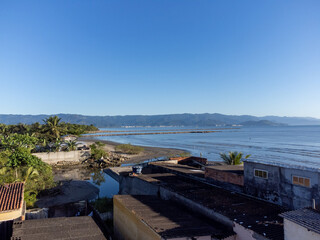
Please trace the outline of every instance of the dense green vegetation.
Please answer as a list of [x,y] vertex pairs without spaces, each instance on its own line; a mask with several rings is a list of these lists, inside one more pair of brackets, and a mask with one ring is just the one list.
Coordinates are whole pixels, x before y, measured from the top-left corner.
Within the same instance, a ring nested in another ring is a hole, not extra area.
[[91,151],[91,158],[95,160],[98,160],[102,158],[107,158],[109,156],[107,152],[103,149],[103,145],[104,146],[106,145],[100,142],[95,142],[95,143],[90,145]]
[[32,154],[33,152],[46,151],[62,151],[60,150],[70,151],[76,149],[76,141],[69,141],[61,145],[61,135],[69,134],[78,135],[89,131],[98,130],[93,126],[88,126],[61,122],[61,119],[55,116],[44,119],[44,124],[36,123],[29,125],[22,124],[10,125],[0,124],[0,184],[16,182],[25,182],[25,199],[28,207],[33,207],[37,196],[41,191],[53,187],[55,184],[53,180],[53,176],[51,167]]
[[120,144],[115,147],[115,149],[116,151],[128,154],[138,154],[144,150],[142,147],[138,146],[134,146],[130,144]]
[[31,154],[31,149],[26,146],[12,147],[12,144],[10,148],[2,149],[0,153],[0,184],[16,182],[25,182],[25,194],[24,194],[27,206],[28,207],[32,207],[36,200],[38,193],[42,190],[53,187],[54,185],[52,170],[50,166]]
[[0,135],[7,136],[15,133],[17,134],[24,135],[28,134],[36,137],[42,140],[50,141],[54,141],[62,136],[67,134],[79,136],[80,135],[90,131],[95,131],[100,130],[92,125],[84,125],[61,122],[61,119],[56,116],[52,116],[43,120],[44,124],[41,124],[38,122],[29,125],[25,124],[21,124],[11,125],[0,124]]
[[[231,150],[228,154],[224,153],[220,153],[220,156],[226,164],[231,165],[238,165],[242,164],[243,160],[243,153],[241,152],[236,152],[238,151],[231,152]],[[250,157],[252,155],[246,155],[244,158],[246,159]]]

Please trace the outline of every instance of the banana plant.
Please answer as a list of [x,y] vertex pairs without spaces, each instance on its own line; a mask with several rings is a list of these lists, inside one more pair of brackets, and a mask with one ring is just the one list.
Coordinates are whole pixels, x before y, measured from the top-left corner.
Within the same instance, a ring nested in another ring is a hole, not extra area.
[[35,180],[39,175],[39,174],[38,170],[32,167],[27,167],[29,168],[22,169],[20,172],[20,177],[15,180],[17,181],[28,182],[28,180]]

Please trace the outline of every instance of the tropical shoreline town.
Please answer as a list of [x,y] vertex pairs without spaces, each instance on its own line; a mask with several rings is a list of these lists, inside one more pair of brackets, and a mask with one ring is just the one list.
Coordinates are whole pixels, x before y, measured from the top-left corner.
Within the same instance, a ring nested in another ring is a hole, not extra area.
[[[283,164],[270,161],[257,161],[250,156],[238,152],[220,153],[220,161],[213,162],[203,157],[193,156],[183,150],[136,146],[129,144],[120,144],[108,141],[96,141],[87,134],[100,132],[93,126],[66,123],[56,116],[50,116],[41,123],[9,125],[1,124],[0,154],[1,158],[0,193],[0,239],[164,239],[226,239],[230,240],[245,239],[319,239],[320,235],[320,201],[319,186],[320,172],[319,168],[300,166],[296,164]],[[99,182],[105,182],[105,176],[111,177],[117,184],[116,192],[108,197],[99,197]]]
[[0,240],[320,240],[320,6],[320,0],[137,0],[0,0]]

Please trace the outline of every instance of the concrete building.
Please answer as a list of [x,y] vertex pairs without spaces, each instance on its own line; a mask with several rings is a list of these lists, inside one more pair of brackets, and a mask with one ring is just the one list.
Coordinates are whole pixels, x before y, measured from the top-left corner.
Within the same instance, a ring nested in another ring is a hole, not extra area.
[[75,141],[77,138],[77,136],[73,135],[63,135],[65,136],[61,136],[61,140],[64,141]]
[[209,166],[205,168],[205,176],[206,180],[211,182],[226,189],[228,189],[232,191],[243,192],[244,180],[244,166],[242,165],[221,165],[219,166]]
[[70,239],[85,240],[107,240],[103,233],[93,219],[89,216],[82,216],[80,217],[68,217],[53,218],[39,219],[20,221],[15,221],[13,224],[13,232],[11,240],[42,240],[47,239],[66,240]]
[[236,234],[236,240],[252,240],[283,239],[283,219],[278,215],[285,211],[280,206],[229,191],[211,184],[204,178],[204,171],[200,172],[194,168],[186,166],[168,164],[152,163],[138,175],[131,175],[129,167],[121,168],[112,168],[107,172],[112,172],[110,175],[119,181],[119,194],[144,195],[151,195],[159,197],[163,200],[171,200],[175,202],[196,214],[210,219],[223,225],[228,229],[233,230]]
[[285,163],[250,160],[248,159],[244,161],[244,177],[245,193],[249,194],[255,197],[263,199],[290,209],[297,209],[312,206],[313,200],[315,199],[318,205],[320,202],[320,187],[319,183],[320,179],[320,168],[313,166],[303,166],[299,166],[289,163]]
[[146,240],[161,239],[166,240],[173,239],[185,240],[190,239],[213,240],[218,240],[222,239],[227,240],[235,240],[235,233],[231,230],[226,228],[220,224],[204,218],[200,218],[179,205],[172,201],[164,200],[154,196],[142,195],[138,195],[134,196],[130,195],[116,195],[114,198],[114,227],[115,235],[118,240],[138,240],[142,239]]
[[300,240],[304,239],[313,240],[320,240],[320,214],[319,210],[312,209],[302,209],[289,212],[282,213],[281,215],[284,219],[284,240]]

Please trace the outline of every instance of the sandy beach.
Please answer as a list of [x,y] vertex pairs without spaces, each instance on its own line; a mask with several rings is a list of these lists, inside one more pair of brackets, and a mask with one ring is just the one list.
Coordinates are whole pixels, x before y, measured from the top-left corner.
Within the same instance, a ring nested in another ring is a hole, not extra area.
[[187,151],[179,149],[167,148],[154,147],[140,146],[144,148],[144,151],[138,154],[134,155],[119,153],[115,151],[115,146],[119,145],[120,143],[113,142],[111,141],[101,140],[97,140],[93,138],[86,138],[82,137],[77,139],[78,142],[82,142],[86,144],[88,146],[93,143],[98,141],[103,143],[105,144],[104,149],[104,150],[109,152],[116,153],[128,159],[128,160],[124,161],[123,164],[130,163],[138,163],[150,159],[162,157],[167,157],[174,156],[187,153]]

